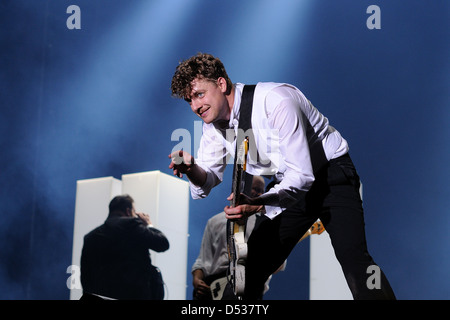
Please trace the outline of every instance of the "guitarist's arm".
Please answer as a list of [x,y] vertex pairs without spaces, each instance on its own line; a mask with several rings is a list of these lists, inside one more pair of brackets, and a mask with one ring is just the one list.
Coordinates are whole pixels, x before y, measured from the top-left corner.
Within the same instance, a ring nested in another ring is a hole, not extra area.
[[[244,194],[241,194],[240,199],[240,205],[233,207],[228,206],[224,208],[226,215],[227,219],[234,219],[238,220],[240,219],[247,218],[252,215],[258,212],[264,211],[264,205],[279,205],[279,198],[277,193],[267,193],[260,196],[252,198],[249,197]],[[226,199],[231,201],[232,195]]]

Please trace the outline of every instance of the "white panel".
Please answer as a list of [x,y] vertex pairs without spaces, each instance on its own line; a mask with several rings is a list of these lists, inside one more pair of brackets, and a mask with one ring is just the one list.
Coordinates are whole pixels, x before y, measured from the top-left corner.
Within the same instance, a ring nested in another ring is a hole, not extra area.
[[[121,193],[121,181],[112,177],[104,177],[77,181],[77,188],[75,210],[73,243],[72,262],[72,266],[80,266],[81,251],[83,246],[83,239],[86,234],[98,226],[104,223],[108,214],[108,205],[112,198]],[[74,288],[71,289],[70,296],[72,300],[76,300],[80,298],[82,294],[82,289]]]
[[146,172],[122,175],[123,194],[129,194],[135,201],[135,206],[137,211],[143,212],[149,214],[153,225],[162,231],[168,238],[170,245],[170,250],[161,253],[151,252],[152,262],[155,266],[159,267],[166,285],[166,295],[165,299],[178,300],[186,300],[187,276],[187,254],[188,232],[189,196],[189,184],[185,181],[163,173],[159,171]]
[[353,298],[346,281],[340,265],[335,256],[335,255],[328,232],[324,231],[321,235],[314,234],[310,236],[310,300],[352,300]]
[[159,181],[160,171],[150,171],[152,172],[147,172],[122,175],[122,192],[129,195],[134,199],[136,212],[142,212],[150,215],[151,222],[155,226],[159,226],[158,219],[158,201],[160,189],[159,186]]
[[166,288],[165,289],[165,300],[186,300],[187,276],[187,234],[185,233],[181,234],[173,230],[167,230],[163,228],[158,228],[163,231],[170,243],[170,248],[168,251],[161,253],[151,252],[153,264],[160,268]]

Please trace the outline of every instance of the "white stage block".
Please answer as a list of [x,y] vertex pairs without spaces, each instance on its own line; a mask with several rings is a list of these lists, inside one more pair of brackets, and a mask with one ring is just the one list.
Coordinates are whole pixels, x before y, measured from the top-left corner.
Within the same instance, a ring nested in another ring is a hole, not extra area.
[[170,248],[166,252],[158,253],[151,251],[152,263],[160,269],[166,285],[165,290],[165,299],[186,300],[187,276],[188,215],[189,211],[189,184],[185,181],[157,171],[122,175],[122,181],[111,177],[82,180],[77,181],[77,185],[72,262],[72,274],[67,281],[68,286],[71,291],[70,299],[80,299],[83,290],[70,279],[78,277],[79,285],[79,270],[77,275],[74,269],[79,268],[84,235],[104,223],[108,214],[108,205],[114,196],[122,194],[128,194],[134,199],[136,211],[149,214],[153,225],[164,233],[169,240]]
[[319,235],[315,234],[310,236],[310,300],[352,300],[353,298],[346,281],[341,267],[335,256],[334,250],[328,233],[325,231]]
[[[325,230],[321,235],[314,234],[310,236],[310,300],[353,300],[353,297],[346,281],[341,267],[335,255],[329,234]],[[361,182],[360,191],[361,199],[363,192],[363,186]]]
[[176,300],[186,300],[188,228],[189,204],[189,184],[185,181],[175,177],[156,171],[122,175],[122,192],[131,196],[135,201],[135,207],[137,212],[143,212],[149,214],[153,225],[164,233],[168,239],[170,244],[170,250],[161,253],[151,252],[152,263],[160,269],[166,286],[166,294],[165,299]]
[[112,177],[104,177],[77,181],[77,189],[75,209],[74,228],[72,262],[72,276],[76,278],[76,286],[73,282],[70,291],[70,299],[75,300],[80,298],[82,294],[82,290],[79,285],[79,268],[84,235],[104,223],[108,215],[108,206],[113,197],[121,193],[121,181]]

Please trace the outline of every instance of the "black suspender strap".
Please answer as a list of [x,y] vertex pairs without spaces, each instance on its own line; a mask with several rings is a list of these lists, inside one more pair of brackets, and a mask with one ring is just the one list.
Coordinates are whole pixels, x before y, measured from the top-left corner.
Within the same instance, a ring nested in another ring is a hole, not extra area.
[[240,107],[239,128],[244,130],[245,131],[251,128],[251,118],[253,102],[253,98],[256,85],[245,85],[243,89],[243,92]]

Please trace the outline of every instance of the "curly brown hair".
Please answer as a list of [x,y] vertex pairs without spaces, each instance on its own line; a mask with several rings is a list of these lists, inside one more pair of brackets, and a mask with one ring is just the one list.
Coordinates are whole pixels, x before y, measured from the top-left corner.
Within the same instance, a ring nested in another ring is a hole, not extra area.
[[197,78],[209,80],[215,82],[218,78],[223,77],[227,83],[227,94],[231,93],[232,83],[228,76],[224,66],[220,59],[215,57],[210,54],[202,53],[198,53],[198,54],[190,58],[179,63],[177,67],[171,83],[172,96],[179,98],[188,99],[191,92],[191,84],[193,80]]

